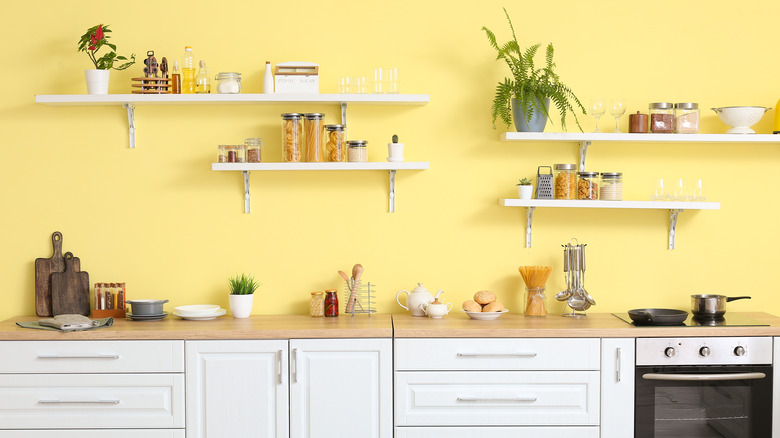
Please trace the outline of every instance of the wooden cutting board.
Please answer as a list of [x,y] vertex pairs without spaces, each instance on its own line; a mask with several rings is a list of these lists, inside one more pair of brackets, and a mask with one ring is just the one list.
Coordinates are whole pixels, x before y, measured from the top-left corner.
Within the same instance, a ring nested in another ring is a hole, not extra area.
[[[51,275],[56,272],[62,272],[66,269],[62,251],[62,241],[63,237],[61,232],[55,231],[52,235],[53,256],[49,258],[39,258],[35,260],[35,298],[36,314],[39,316],[53,316],[51,298]],[[73,262],[75,271],[80,271],[80,260],[74,257]]]
[[52,311],[54,316],[64,314],[78,314],[89,316],[90,312],[89,287],[89,277],[87,272],[80,272],[74,268],[74,258],[72,253],[68,252],[64,254],[65,267],[64,272],[60,273],[56,272],[51,275],[51,285]]

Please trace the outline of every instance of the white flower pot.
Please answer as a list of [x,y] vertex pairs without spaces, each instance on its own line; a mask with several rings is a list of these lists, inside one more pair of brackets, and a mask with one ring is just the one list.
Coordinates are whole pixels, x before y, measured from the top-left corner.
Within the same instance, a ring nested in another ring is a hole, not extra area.
[[402,143],[388,143],[388,154],[387,161],[392,162],[399,162],[404,160],[403,154],[404,144]]
[[518,185],[518,191],[520,200],[521,199],[532,199],[533,191],[533,186],[531,185]]
[[253,303],[253,294],[239,295],[229,294],[229,305],[231,313],[234,318],[246,318],[250,316],[252,311]]
[[110,70],[93,69],[85,70],[85,75],[87,90],[88,94],[108,94],[108,90],[110,74]]

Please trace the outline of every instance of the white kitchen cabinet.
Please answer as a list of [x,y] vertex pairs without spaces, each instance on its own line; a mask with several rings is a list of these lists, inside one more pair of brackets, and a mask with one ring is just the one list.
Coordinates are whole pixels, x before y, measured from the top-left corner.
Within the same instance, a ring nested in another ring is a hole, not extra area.
[[188,438],[240,437],[245,438],[284,438],[288,436],[289,425],[288,406],[288,340],[205,340],[201,341],[186,341],[187,433]]
[[[780,377],[777,373],[773,373],[773,412],[772,416],[773,420],[772,425],[772,434],[773,438],[780,438]],[[773,340],[773,371],[780,363],[780,337],[775,337]]]
[[141,434],[138,430],[104,429],[70,429],[66,430],[58,430],[54,433],[48,430],[0,430],[0,438],[50,438],[55,435],[58,438],[104,438],[108,437],[115,438],[139,438],[140,435],[144,438],[185,438],[185,433],[183,429],[144,429]]
[[557,427],[553,428],[547,427],[397,427],[395,437],[396,438],[495,438],[599,438],[599,431],[597,427]]
[[290,339],[290,438],[392,438],[393,433],[392,402],[392,339]]
[[635,338],[604,338],[601,342],[601,438],[621,438],[632,437],[634,433],[634,392],[635,376],[634,372],[635,354]]

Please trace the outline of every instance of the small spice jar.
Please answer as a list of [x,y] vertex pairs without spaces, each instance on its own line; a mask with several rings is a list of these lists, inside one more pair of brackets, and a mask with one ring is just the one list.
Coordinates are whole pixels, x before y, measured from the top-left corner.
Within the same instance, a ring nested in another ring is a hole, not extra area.
[[224,163],[228,162],[228,154],[229,146],[225,145],[219,145],[218,148],[218,158],[217,162],[220,163]]
[[700,113],[697,103],[677,103],[675,106],[675,132],[678,133],[695,134],[699,133],[700,127]]
[[247,162],[253,163],[257,163],[261,162],[262,154],[261,155],[262,143],[262,138],[247,138],[244,143],[246,148],[247,156]]
[[329,289],[325,291],[326,295],[324,301],[324,316],[329,317],[336,317],[339,315],[338,304],[338,299],[336,290]]
[[345,141],[345,125],[325,125],[326,159],[330,162],[344,162],[347,158],[347,153]]
[[303,128],[302,119],[303,115],[299,113],[284,113],[282,116],[282,158],[283,162],[300,162],[302,159],[302,142]]
[[215,78],[218,82],[217,89],[218,94],[236,94],[240,93],[241,89],[241,74],[234,72],[219,72]]
[[245,163],[246,161],[246,154],[247,150],[246,145],[241,144],[243,145],[233,145],[232,147],[235,152],[235,162],[238,163]]
[[323,292],[311,292],[310,305],[310,317],[324,317],[324,299]]
[[577,166],[574,164],[555,164],[554,169],[554,199],[577,199],[577,171],[576,173]]
[[599,198],[602,200],[613,200],[618,201],[622,200],[622,185],[623,187],[622,173],[618,172],[609,172],[607,173],[601,173],[601,186],[599,192]]
[[348,162],[367,162],[367,141],[361,140],[347,140],[348,152]]
[[309,113],[304,114],[305,120],[304,126],[305,132],[306,154],[306,162],[324,162],[323,133],[323,120],[324,114],[320,113]]
[[674,106],[672,103],[664,102],[658,102],[656,103],[651,103],[649,107],[650,117],[650,132],[655,133],[674,133]]
[[526,303],[524,314],[526,316],[546,316],[547,312],[546,306],[545,287],[531,288],[526,287],[526,294],[525,305]]
[[577,191],[577,199],[584,200],[597,200],[599,191],[599,172],[578,172]]
[[227,145],[226,144],[225,149],[227,156],[227,162],[230,163],[236,163],[237,161],[237,152],[234,145]]

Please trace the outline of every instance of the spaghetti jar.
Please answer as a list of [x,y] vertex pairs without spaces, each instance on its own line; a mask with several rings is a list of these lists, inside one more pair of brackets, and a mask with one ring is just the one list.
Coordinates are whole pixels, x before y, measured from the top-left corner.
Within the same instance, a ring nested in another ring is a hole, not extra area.
[[257,163],[261,162],[262,138],[247,138],[244,143],[246,147],[247,153],[247,162],[253,163]]
[[601,173],[601,185],[599,193],[601,200],[613,200],[618,201],[622,200],[622,185],[623,187],[622,173],[617,172]]
[[347,153],[345,142],[345,125],[325,125],[325,135],[326,147],[327,161],[334,162],[342,162],[346,161]]
[[311,292],[310,305],[310,317],[324,317],[324,301],[323,292]]
[[338,302],[337,291],[330,289],[332,290],[326,290],[326,295],[324,301],[324,316],[329,317],[336,317],[339,315],[338,306]]
[[303,115],[299,113],[284,113],[282,116],[282,157],[283,162],[300,162],[302,159],[302,138],[303,130],[302,119]]
[[576,170],[577,166],[574,164],[555,164],[554,169],[554,199],[577,199],[577,177]]
[[598,200],[599,180],[599,172],[578,172],[577,191],[577,199],[584,200]]
[[546,316],[547,312],[546,306],[545,287],[531,288],[526,287],[525,300],[525,307],[524,316]]
[[367,142],[363,140],[347,140],[348,152],[348,162],[367,162]]
[[323,133],[323,120],[324,114],[320,113],[309,113],[304,114],[305,120],[304,128],[305,130],[306,154],[306,162],[324,162]]
[[650,132],[655,133],[674,133],[674,106],[672,103],[664,102],[659,102],[649,104],[650,120]]
[[675,106],[675,133],[690,133],[694,134],[699,133],[700,127],[700,115],[698,105],[697,103],[677,103]]

